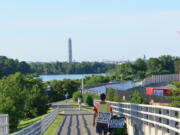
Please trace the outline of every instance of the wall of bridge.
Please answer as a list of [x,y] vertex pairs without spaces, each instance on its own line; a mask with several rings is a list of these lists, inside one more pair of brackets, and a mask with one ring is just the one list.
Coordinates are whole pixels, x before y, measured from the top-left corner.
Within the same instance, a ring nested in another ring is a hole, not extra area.
[[136,120],[136,123],[132,123],[134,122],[130,119],[132,118],[126,118],[126,122],[128,130],[128,134],[131,135],[170,135],[170,133],[165,132],[164,133],[162,129],[158,129],[158,127],[154,127],[153,125],[145,123],[139,122],[141,121],[137,122]]
[[145,78],[142,82],[142,86],[147,86],[153,84],[157,84],[166,82],[171,81],[178,81],[179,79],[179,74],[170,74],[166,75],[154,75],[151,77]]

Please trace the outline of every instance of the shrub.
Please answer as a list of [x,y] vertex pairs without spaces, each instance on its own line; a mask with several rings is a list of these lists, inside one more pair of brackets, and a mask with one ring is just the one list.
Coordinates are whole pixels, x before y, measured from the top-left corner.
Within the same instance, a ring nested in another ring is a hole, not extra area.
[[72,98],[73,96],[73,101],[77,101],[79,96],[81,96],[81,94],[78,90],[77,92],[74,92]]
[[91,94],[85,94],[83,97],[83,99],[84,103],[90,106],[93,106],[93,95]]
[[106,100],[113,101],[114,95],[114,90],[111,88],[110,87],[107,91],[106,98]]
[[95,105],[94,104],[94,100],[96,99],[100,99],[99,96],[92,94],[87,94],[83,95],[83,102],[88,105],[91,106]]

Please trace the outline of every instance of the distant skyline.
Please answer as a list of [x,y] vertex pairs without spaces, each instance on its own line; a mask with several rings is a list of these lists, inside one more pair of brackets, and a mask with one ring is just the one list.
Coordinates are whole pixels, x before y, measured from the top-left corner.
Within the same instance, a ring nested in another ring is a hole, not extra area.
[[54,0],[49,1],[43,0],[33,0],[29,1],[19,0],[9,0],[7,1],[0,1],[0,55],[6,56],[10,58],[17,59],[21,61],[40,61],[44,62],[61,61],[67,61],[68,53],[68,49],[67,42],[69,37],[71,37],[73,44],[73,60],[78,61],[91,61],[114,60],[112,61],[128,60],[133,61],[138,58],[143,58],[145,53],[147,59],[151,57],[157,57],[164,55],[180,56],[180,0],[151,0],[147,1],[141,0],[111,0],[113,1],[105,0],[89,0],[85,1],[81,0],[60,0],[62,1]]

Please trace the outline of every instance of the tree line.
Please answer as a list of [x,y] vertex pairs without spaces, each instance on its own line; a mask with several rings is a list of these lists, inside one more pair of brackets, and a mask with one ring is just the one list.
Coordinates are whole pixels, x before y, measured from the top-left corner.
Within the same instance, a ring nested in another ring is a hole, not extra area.
[[109,72],[112,78],[116,80],[125,80],[142,79],[153,75],[166,74],[171,74],[178,73],[178,66],[180,59],[179,57],[174,57],[169,55],[165,55],[157,58],[151,58],[146,61],[146,60],[139,58],[134,62],[126,62],[118,66],[114,69]]
[[0,56],[0,77],[10,75],[8,74],[13,74],[17,72],[22,72],[20,73],[27,74],[36,73],[40,75],[57,74],[79,74],[98,73],[104,73],[115,68],[115,65],[96,62],[92,63],[88,62],[77,63],[79,62],[70,63],[64,62],[46,63],[39,64],[37,63],[32,63],[28,64],[28,63],[24,61],[20,62],[18,60],[14,60],[6,57],[4,56]]
[[34,63],[30,64],[30,66],[33,72],[35,72],[39,74],[71,74],[82,74],[99,73],[104,73],[116,67],[112,64],[108,64],[96,62],[92,63],[88,62],[77,63],[79,62],[70,63],[64,62],[65,63],[59,62],[55,62],[57,63],[50,63],[38,64]]

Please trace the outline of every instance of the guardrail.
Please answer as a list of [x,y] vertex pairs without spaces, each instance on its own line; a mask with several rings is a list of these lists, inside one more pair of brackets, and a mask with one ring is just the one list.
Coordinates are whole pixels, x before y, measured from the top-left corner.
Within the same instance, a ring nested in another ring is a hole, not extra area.
[[9,133],[9,121],[8,114],[0,114],[0,135],[8,135]]
[[[157,133],[159,129],[160,131],[161,129],[161,135],[169,134],[172,135],[180,135],[180,108],[168,107],[164,106],[146,105],[142,104],[124,103],[113,102],[107,101],[111,106],[113,110],[113,114],[114,113],[118,115],[124,116],[132,120],[134,125],[139,125],[142,124],[142,123],[150,127],[149,128],[149,130],[151,130],[150,128],[153,127],[155,128],[156,135],[160,135]],[[95,104],[99,102],[97,99],[94,103],[96,103]]]
[[59,113],[59,108],[56,108],[54,111],[47,115],[37,122],[32,125],[21,130],[17,132],[12,134],[13,135],[42,135],[48,128],[56,118]]

